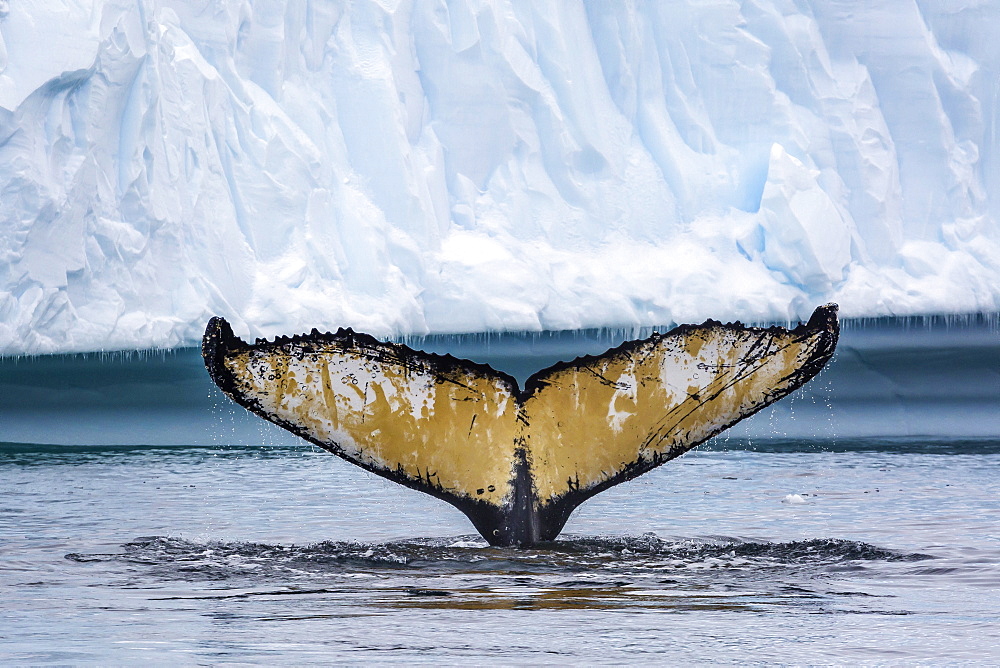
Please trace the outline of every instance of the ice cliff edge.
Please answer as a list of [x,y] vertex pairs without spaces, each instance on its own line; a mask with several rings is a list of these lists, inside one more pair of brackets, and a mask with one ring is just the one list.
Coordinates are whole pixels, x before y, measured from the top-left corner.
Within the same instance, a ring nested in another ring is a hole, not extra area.
[[804,319],[818,302],[839,301],[846,316],[1000,310],[1000,155],[997,142],[1000,4],[976,2],[809,2],[648,3],[426,2],[217,2],[18,0],[0,3],[0,354],[180,346],[197,342],[208,315],[223,314],[246,337],[351,326],[375,334],[558,329],[699,322],[705,319]]

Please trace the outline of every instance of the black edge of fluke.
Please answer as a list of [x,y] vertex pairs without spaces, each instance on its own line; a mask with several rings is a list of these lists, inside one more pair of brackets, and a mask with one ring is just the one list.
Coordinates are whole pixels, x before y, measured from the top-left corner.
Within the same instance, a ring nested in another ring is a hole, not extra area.
[[222,316],[216,316],[211,318],[207,325],[202,341],[202,354],[205,365],[210,376],[214,383],[228,394],[232,394],[227,389],[227,380],[220,371],[224,368],[223,364],[226,354],[236,346],[243,343],[234,333],[229,323]]
[[831,359],[835,351],[839,338],[840,328],[838,316],[839,306],[835,303],[828,303],[815,309],[808,322],[801,325],[790,331],[794,334],[799,332],[803,336],[808,336],[817,332],[821,332],[821,338],[812,359],[794,372],[796,376],[793,389],[800,387],[817,375]]
[[810,318],[806,326],[812,329],[817,329],[821,328],[831,332],[839,332],[838,312],[840,307],[835,303],[829,303],[816,308]]

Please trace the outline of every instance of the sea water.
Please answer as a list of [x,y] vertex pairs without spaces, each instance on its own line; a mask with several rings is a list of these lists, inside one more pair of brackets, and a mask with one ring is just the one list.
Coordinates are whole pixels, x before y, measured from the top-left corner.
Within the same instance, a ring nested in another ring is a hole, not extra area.
[[[799,394],[780,412],[759,415],[742,435],[729,434],[580,506],[557,541],[531,549],[492,548],[479,538],[461,513],[435,499],[392,484],[312,447],[262,431],[208,389],[189,353],[129,358],[50,358],[3,361],[0,464],[0,664],[551,662],[600,663],[762,662],[787,663],[998,663],[1000,653],[1000,436],[989,434],[1000,394],[997,346],[988,327],[958,342],[900,344],[880,347],[872,333],[848,342],[813,395]],[[884,397],[863,382],[886,427],[865,433],[856,425],[879,425],[877,416],[862,416],[863,388],[846,389],[844,378],[866,372],[889,386],[905,377],[933,387],[900,386]],[[906,435],[895,418],[924,410],[935,414]],[[917,401],[942,389],[966,387],[952,403]],[[952,413],[980,418],[958,435],[948,433]],[[512,364],[532,365],[515,351],[501,354]]]

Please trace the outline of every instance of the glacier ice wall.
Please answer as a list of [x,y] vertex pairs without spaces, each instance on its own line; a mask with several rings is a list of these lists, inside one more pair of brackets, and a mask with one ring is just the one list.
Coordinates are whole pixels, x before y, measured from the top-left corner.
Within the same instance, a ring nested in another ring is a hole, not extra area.
[[244,337],[350,326],[381,335],[648,325],[706,319],[789,320],[805,317],[818,302],[838,300],[845,316],[1000,311],[1000,170],[997,135],[1000,87],[1000,4],[982,1],[722,0],[661,3],[535,2],[526,0],[326,1],[0,0],[0,353],[22,353],[178,346],[197,341],[209,315],[224,314]]

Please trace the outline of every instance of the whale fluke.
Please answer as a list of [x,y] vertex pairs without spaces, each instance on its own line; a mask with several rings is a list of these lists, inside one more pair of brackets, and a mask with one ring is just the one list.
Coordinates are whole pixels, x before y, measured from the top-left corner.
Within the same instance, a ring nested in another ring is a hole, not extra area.
[[749,327],[710,321],[623,344],[604,353],[557,364],[532,375],[521,391],[515,379],[484,364],[414,350],[347,329],[246,343],[235,335],[223,317],[211,318],[203,338],[202,353],[211,378],[228,396],[254,413],[373,473],[447,501],[465,513],[490,544],[525,546],[554,539],[576,507],[595,494],[648,471],[680,455],[800,387],[820,371],[833,354],[839,334],[836,304],[818,307],[808,322],[793,329]]

